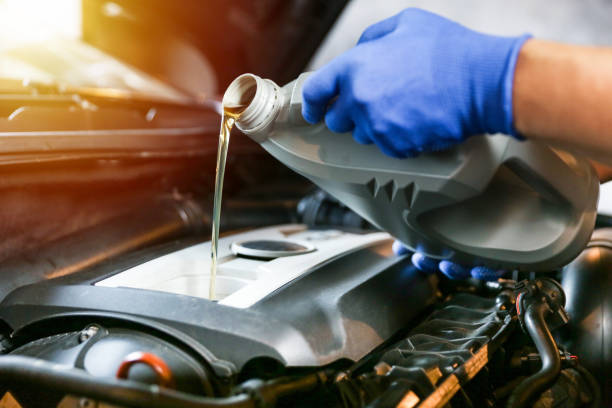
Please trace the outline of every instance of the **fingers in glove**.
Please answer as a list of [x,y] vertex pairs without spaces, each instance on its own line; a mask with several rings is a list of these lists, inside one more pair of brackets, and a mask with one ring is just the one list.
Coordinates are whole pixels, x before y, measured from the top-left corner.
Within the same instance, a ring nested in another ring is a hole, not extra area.
[[420,152],[417,150],[405,147],[405,148],[400,147],[397,143],[393,143],[388,135],[376,135],[372,138],[377,147],[385,154],[394,158],[402,159],[416,157]]
[[471,269],[470,273],[473,278],[486,281],[496,281],[506,272],[503,270],[495,270],[487,267],[481,266],[476,266]]
[[395,255],[404,255],[410,253],[409,249],[405,246],[399,241],[396,240],[392,245],[392,250]]
[[337,58],[308,77],[303,86],[302,93],[303,98],[302,111],[302,115],[306,121],[312,124],[320,122],[323,118],[330,102],[339,93],[340,83],[340,78],[344,70],[344,57],[342,56]]
[[353,132],[353,137],[358,143],[366,145],[372,144],[373,142],[367,133],[360,127],[356,127]]
[[442,273],[451,279],[465,279],[470,277],[470,270],[462,265],[449,261],[444,260],[439,262],[439,268]]
[[423,272],[430,273],[434,273],[438,271],[439,265],[438,267],[439,261],[435,260],[424,255],[418,252],[416,252],[411,258],[412,263],[415,267]]
[[325,122],[327,127],[332,131],[338,133],[343,133],[352,131],[355,127],[350,115],[350,109],[346,105],[344,100],[341,96],[329,107],[325,116]]
[[357,44],[368,42],[379,38],[384,36],[394,31],[397,26],[398,19],[398,15],[394,16],[386,19],[372,25],[367,28],[362,34]]
[[371,144],[372,142],[386,155],[396,158],[400,158],[409,157],[412,152],[407,152],[407,153],[400,151],[394,143],[389,142],[389,138],[385,131],[380,130],[376,131],[372,128],[372,123],[367,119],[368,115],[363,112],[358,111],[354,113],[353,118],[357,128],[360,132],[357,137],[354,136],[355,140],[369,140]]

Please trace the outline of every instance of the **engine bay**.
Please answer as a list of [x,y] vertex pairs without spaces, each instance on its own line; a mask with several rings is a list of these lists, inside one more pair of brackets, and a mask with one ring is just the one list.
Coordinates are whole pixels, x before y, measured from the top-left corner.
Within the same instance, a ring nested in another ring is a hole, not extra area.
[[[0,303],[0,317],[4,323],[0,375],[7,380],[3,394],[25,408],[103,406],[196,407],[228,406],[239,407],[304,406],[372,407],[557,406],[569,407],[602,406],[606,363],[598,379],[582,364],[590,364],[581,357],[580,331],[564,337],[558,330],[576,317],[567,313],[564,289],[554,278],[577,279],[574,272],[593,260],[593,251],[606,251],[612,234],[601,234],[585,252],[592,251],[564,271],[526,280],[517,275],[496,282],[454,281],[418,271],[406,256],[394,256],[391,251],[392,239],[384,233],[361,230],[314,228],[298,224],[263,228],[222,237],[219,275],[222,300],[207,300],[207,243],[158,246],[125,259],[72,275],[18,288]],[[290,256],[260,258],[231,251],[234,243],[283,241],[313,245],[311,251]],[[601,347],[609,345],[609,338],[600,333]]]
[[[0,249],[0,408],[49,408],[370,407],[426,408],[515,407],[612,407],[612,228],[599,228],[576,259],[559,269],[530,272],[508,271],[497,281],[450,280],[442,274],[417,271],[408,255],[393,255],[391,237],[265,153],[260,146],[241,133],[234,136],[224,194],[216,296],[210,300],[210,218],[220,107],[219,93],[239,74],[252,71],[283,85],[310,68],[313,55],[332,28],[348,1],[302,1],[212,2],[185,0],[180,5],[160,0],[145,2],[82,0],[82,39],[48,39],[4,54],[0,116],[4,140],[1,225],[5,234]],[[372,180],[366,192],[387,206],[400,191],[394,183]],[[486,190],[492,214],[505,222],[512,204],[494,190]],[[500,234],[456,228],[479,240],[494,237],[501,248],[508,245]],[[529,233],[550,226],[547,220],[527,211]],[[43,77],[5,78],[6,71],[25,66]],[[478,204],[469,208],[485,227],[489,226]],[[398,196],[409,202],[419,186],[411,186]],[[514,240],[515,248],[539,249],[531,242]],[[505,167],[495,176],[502,180],[515,180]],[[567,188],[567,197],[581,199],[584,194]],[[445,214],[437,212],[420,222],[437,221]],[[221,28],[232,33],[218,41]],[[355,23],[342,18],[342,29]],[[549,196],[548,184],[536,183]],[[598,227],[612,226],[610,218]]]

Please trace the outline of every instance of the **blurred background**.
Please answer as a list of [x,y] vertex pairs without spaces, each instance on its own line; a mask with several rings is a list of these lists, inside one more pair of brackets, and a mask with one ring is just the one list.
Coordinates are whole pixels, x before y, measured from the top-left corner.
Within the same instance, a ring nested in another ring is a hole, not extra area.
[[428,10],[459,22],[473,29],[488,33],[503,35],[515,35],[527,32],[539,38],[577,44],[594,45],[612,45],[612,2],[605,0],[544,0],[540,1],[520,0],[509,1],[499,0],[465,0],[460,2],[449,0],[388,0],[376,2],[365,0],[351,0],[311,62],[311,68],[317,68],[338,54],[354,45],[365,28],[408,7],[416,7]]
[[[0,0],[0,232],[0,271],[29,267],[38,278],[58,276],[144,246],[186,236],[208,239],[219,122],[219,98],[230,81],[241,73],[252,72],[284,85],[303,71],[316,69],[355,44],[364,28],[407,7],[423,7],[485,32],[508,35],[530,32],[537,37],[581,44],[612,45],[612,2],[601,0],[513,0],[418,0],[351,0],[182,0],[176,3],[165,0]],[[310,184],[271,159],[249,139],[237,133],[232,136],[225,185],[222,231],[301,220],[297,203],[312,191]],[[605,186],[601,198],[602,209],[612,214],[612,191]]]
[[[0,0],[0,232],[0,286],[5,293],[18,286],[42,279],[66,275],[89,266],[114,261],[116,256],[154,245],[188,245],[190,240],[210,240],[210,223],[219,123],[219,96],[230,81],[243,72],[254,72],[283,84],[302,72],[347,1],[259,0],[217,1],[183,0],[175,3],[164,0]],[[298,221],[297,202],[312,191],[311,184],[268,157],[257,144],[236,132],[230,145],[224,193],[221,231]]]

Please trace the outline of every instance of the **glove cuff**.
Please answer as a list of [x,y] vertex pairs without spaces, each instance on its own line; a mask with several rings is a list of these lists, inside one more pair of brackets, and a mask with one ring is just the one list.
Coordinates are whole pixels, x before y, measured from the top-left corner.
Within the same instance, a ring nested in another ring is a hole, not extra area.
[[516,65],[521,48],[532,35],[526,34],[519,37],[504,37],[483,35],[483,40],[480,47],[475,47],[480,57],[472,60],[477,64],[473,70],[474,92],[476,114],[479,119],[481,132],[492,134],[503,133],[520,140],[525,140],[516,130],[514,126],[513,103],[513,88]]
[[523,136],[518,133],[514,125],[513,92],[515,72],[519,54],[522,47],[528,39],[533,37],[529,34],[525,34],[517,38],[509,54],[508,61],[503,86],[504,91],[502,94],[502,108],[504,112],[505,120],[503,133],[505,133],[519,140],[526,140]]

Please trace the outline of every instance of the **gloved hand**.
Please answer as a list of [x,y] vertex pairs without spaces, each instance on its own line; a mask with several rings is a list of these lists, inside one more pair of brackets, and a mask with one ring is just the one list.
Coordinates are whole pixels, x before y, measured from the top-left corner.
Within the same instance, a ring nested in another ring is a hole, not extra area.
[[397,15],[373,25],[364,32],[356,46],[311,75],[304,84],[302,114],[307,121],[314,124],[324,117],[327,127],[334,132],[353,132],[354,139],[363,144],[375,143],[384,153],[394,157],[410,157],[420,153],[444,149],[460,142],[471,135],[486,133],[504,133],[518,137],[513,125],[512,92],[515,65],[520,48],[529,36],[501,37],[481,34],[437,15],[418,9],[407,9]]
[[[434,273],[439,271],[451,279],[464,279],[470,277],[486,281],[495,281],[506,272],[502,270],[496,270],[482,266],[474,266],[470,268],[464,266],[450,261],[445,260],[439,261],[428,257],[418,252],[412,255],[411,260],[414,266],[421,271],[428,273]],[[395,241],[393,245],[393,252],[397,255],[403,255],[411,252],[399,241]]]

